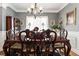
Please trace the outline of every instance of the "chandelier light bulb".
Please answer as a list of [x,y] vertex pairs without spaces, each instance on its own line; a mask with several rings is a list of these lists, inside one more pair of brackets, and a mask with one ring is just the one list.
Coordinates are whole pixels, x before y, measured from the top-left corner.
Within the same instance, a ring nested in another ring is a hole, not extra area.
[[39,10],[42,10],[44,8],[40,7]]
[[31,5],[31,8],[34,9],[34,5]]
[[37,14],[36,10],[35,12],[34,10],[34,14]]
[[31,12],[30,8],[26,9],[30,12]]

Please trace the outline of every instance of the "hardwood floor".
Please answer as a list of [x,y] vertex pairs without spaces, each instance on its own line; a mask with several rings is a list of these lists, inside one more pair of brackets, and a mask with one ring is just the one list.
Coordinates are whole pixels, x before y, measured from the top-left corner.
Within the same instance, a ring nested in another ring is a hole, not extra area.
[[0,51],[0,56],[4,56],[5,55],[3,51]]
[[79,56],[79,55],[72,51],[70,52],[70,56]]
[[[79,55],[72,51],[70,52],[70,56],[79,56]],[[2,51],[0,51],[0,56],[4,56],[4,52]]]

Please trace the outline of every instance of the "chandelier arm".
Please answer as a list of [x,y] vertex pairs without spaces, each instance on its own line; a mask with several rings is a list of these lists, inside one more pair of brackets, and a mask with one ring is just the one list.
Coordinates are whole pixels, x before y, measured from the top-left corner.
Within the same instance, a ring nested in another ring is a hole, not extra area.
[[[35,3],[33,8],[29,8],[28,12],[32,14],[32,16],[33,14],[36,19],[36,15],[39,14],[39,16],[42,12],[42,8],[38,7],[37,8],[37,3]],[[33,6],[33,5],[32,4],[32,6]],[[29,10],[30,10],[30,11],[29,12]]]
[[35,3],[35,8],[37,8],[37,3]]

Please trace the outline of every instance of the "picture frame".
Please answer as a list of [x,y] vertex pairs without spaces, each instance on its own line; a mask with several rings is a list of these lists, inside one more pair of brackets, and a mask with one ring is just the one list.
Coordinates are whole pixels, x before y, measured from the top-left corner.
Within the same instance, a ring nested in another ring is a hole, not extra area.
[[75,9],[67,13],[66,16],[67,18],[66,25],[76,25],[76,7]]

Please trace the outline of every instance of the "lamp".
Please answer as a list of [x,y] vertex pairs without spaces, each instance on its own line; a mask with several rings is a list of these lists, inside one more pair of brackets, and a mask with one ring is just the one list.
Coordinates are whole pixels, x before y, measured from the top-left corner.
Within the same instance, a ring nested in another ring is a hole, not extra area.
[[36,17],[37,14],[41,14],[42,12],[42,7],[38,7],[36,2],[33,6],[32,4],[31,7],[27,9],[27,12],[33,14],[36,19]]

